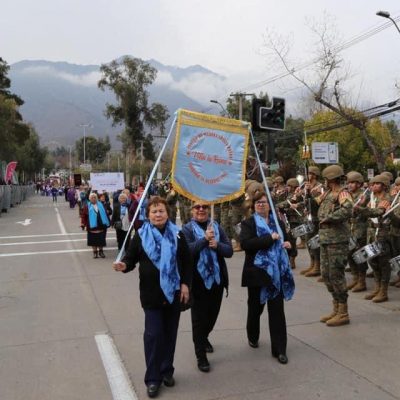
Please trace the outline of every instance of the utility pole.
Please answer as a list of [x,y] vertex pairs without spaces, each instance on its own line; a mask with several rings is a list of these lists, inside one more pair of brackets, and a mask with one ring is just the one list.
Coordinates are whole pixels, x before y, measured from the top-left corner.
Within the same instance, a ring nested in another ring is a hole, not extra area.
[[81,124],[78,126],[83,127],[83,159],[84,157],[83,163],[86,164],[86,128],[89,128],[93,126],[90,124]]
[[254,96],[254,93],[242,93],[238,92],[236,93],[232,93],[231,92],[230,97],[234,97],[238,99],[239,105],[239,120],[242,120],[243,116],[243,98],[246,98],[246,96]]

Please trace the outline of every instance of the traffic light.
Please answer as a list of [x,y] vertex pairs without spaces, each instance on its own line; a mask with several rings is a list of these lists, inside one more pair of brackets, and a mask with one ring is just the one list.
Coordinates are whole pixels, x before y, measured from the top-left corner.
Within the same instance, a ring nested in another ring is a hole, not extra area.
[[253,98],[252,103],[252,128],[255,132],[256,131],[260,130],[259,121],[260,123],[260,117],[259,119],[260,112],[260,108],[262,107],[266,107],[267,103],[265,98],[260,98],[262,99],[257,98]]
[[259,126],[261,129],[272,130],[285,130],[285,99],[281,98],[275,98],[274,96],[271,108],[265,107],[259,107]]

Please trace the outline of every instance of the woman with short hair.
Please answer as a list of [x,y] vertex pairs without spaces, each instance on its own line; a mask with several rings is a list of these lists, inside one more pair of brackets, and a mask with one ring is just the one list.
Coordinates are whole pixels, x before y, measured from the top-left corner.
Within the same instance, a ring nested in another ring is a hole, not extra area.
[[242,286],[248,288],[248,310],[246,327],[249,346],[257,349],[260,331],[260,318],[266,303],[268,308],[269,327],[272,355],[277,358],[280,363],[285,364],[289,361],[286,354],[287,340],[286,323],[283,299],[289,300],[294,294],[294,281],[286,249],[292,248],[288,240],[283,223],[278,220],[283,237],[281,238],[265,192],[258,192],[253,199],[252,206],[254,213],[251,217],[241,222],[240,244],[245,253],[245,258],[242,276]]
[[189,289],[192,279],[192,260],[188,246],[184,236],[176,225],[169,220],[169,210],[165,199],[154,197],[148,203],[146,211],[147,219],[143,225],[135,234],[123,260],[114,264],[114,269],[125,273],[134,269],[139,262],[140,296],[141,303],[145,316],[144,345],[146,364],[146,371],[144,380],[147,387],[147,393],[149,397],[157,397],[162,382],[167,387],[175,385],[173,363],[179,322],[182,303],[187,304],[189,300]]
[[89,196],[89,200],[84,207],[82,215],[82,222],[87,230],[87,245],[92,247],[93,251],[93,258],[99,258],[97,257],[106,258],[103,249],[106,245],[106,233],[107,229],[110,224],[106,211],[102,203],[98,199],[97,194],[92,192]]

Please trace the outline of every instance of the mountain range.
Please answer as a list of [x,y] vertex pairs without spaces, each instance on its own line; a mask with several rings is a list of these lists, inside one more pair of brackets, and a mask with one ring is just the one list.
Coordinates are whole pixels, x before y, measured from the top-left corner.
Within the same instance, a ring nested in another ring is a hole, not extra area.
[[[41,144],[46,145],[50,148],[60,146],[73,145],[83,134],[82,124],[90,124],[86,134],[101,137],[109,135],[113,146],[120,147],[116,138],[117,134],[123,130],[122,126],[112,127],[111,122],[104,115],[106,103],[115,103],[115,98],[112,92],[98,90],[97,83],[100,78],[100,65],[78,65],[65,62],[53,62],[42,60],[29,61],[25,60],[10,65],[11,91],[20,96],[25,102],[20,110],[26,122],[32,123],[41,138]],[[158,70],[157,79],[148,89],[150,96],[150,102],[159,102],[167,106],[171,115],[179,108],[184,108],[196,111],[201,111],[208,107],[216,87],[223,86],[225,78],[199,65],[183,68],[165,65],[155,60],[146,61]]]

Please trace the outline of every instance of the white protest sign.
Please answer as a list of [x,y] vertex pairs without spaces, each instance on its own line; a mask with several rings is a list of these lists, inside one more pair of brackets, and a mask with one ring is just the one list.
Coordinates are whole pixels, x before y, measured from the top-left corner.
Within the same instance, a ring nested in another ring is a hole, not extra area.
[[124,189],[125,185],[124,184],[124,174],[119,172],[115,173],[90,173],[90,179],[92,190],[96,190],[100,193],[105,192],[114,192],[120,189]]

